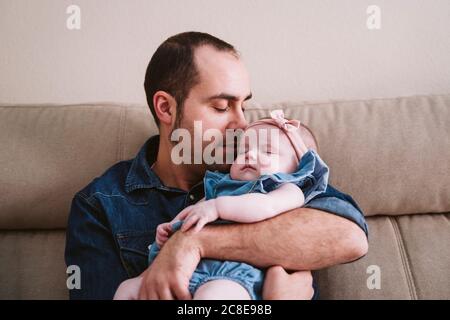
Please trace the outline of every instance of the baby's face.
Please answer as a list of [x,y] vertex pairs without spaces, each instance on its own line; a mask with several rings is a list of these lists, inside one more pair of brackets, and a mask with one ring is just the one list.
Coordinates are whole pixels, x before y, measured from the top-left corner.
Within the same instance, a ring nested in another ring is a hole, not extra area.
[[281,173],[294,173],[298,166],[298,162],[295,151],[286,135],[279,129],[271,125],[261,124],[247,129],[242,136],[238,148],[238,154],[230,169],[231,178],[237,180],[256,180],[262,175],[266,174]]

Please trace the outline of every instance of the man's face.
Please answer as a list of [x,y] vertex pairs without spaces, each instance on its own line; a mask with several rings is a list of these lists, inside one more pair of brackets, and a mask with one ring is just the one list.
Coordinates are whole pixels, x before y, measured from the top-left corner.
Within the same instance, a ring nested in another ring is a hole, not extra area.
[[[184,103],[183,114],[179,127],[189,130],[193,139],[194,135],[194,121],[201,121],[202,131],[204,132],[209,129],[217,129],[222,133],[223,141],[214,141],[215,144],[223,143],[224,153],[222,164],[202,164],[203,168],[211,170],[228,171],[231,164],[225,163],[225,159],[226,153],[234,153],[235,146],[233,141],[225,141],[226,130],[231,130],[244,129],[247,124],[243,111],[243,103],[251,97],[249,78],[248,73],[242,61],[229,52],[219,51],[210,46],[201,46],[195,50],[195,61],[199,74],[200,81],[197,85],[193,87]],[[205,148],[212,141],[202,142],[202,153]]]

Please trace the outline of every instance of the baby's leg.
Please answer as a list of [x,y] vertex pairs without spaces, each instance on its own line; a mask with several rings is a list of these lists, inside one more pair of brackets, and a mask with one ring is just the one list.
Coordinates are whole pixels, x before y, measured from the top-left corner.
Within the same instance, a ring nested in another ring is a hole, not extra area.
[[132,278],[121,283],[116,292],[113,299],[116,300],[137,300],[138,298],[140,288],[142,281],[142,277],[135,277],[137,278]]
[[313,281],[312,275],[310,271],[299,271],[289,274],[285,269],[280,266],[272,266],[267,270],[263,289],[263,300],[309,300],[314,296]]
[[200,286],[194,294],[193,299],[196,300],[252,300],[247,290],[242,286],[236,282],[231,280],[221,279],[216,280],[211,280]]

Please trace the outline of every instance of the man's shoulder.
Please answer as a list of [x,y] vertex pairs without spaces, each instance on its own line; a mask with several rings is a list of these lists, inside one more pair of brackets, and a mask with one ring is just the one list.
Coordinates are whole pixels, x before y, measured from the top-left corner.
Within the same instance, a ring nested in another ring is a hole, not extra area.
[[335,214],[351,220],[358,224],[364,231],[367,236],[368,232],[368,227],[365,220],[363,212],[356,202],[351,196],[340,191],[328,184],[326,191],[314,197],[305,207],[308,207],[317,209]]
[[360,211],[362,211],[357,204],[353,198],[348,194],[344,193],[340,191],[336,188],[328,184],[326,189],[324,193],[319,194],[312,199],[316,200],[322,198],[329,198],[331,197],[340,199],[350,203],[351,204],[357,209]]
[[84,198],[91,198],[98,194],[108,196],[114,195],[116,193],[121,193],[123,192],[127,176],[129,172],[133,159],[130,160],[120,161],[109,168],[105,171],[99,176],[95,177],[91,182],[82,189],[77,192],[77,194]]

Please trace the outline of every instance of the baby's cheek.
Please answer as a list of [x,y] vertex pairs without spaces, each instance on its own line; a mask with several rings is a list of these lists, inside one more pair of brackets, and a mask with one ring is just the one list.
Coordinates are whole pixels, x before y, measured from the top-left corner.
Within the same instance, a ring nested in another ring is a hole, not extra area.
[[230,171],[230,177],[233,179],[238,179],[240,178],[240,174],[239,165],[238,165],[235,163],[231,166]]
[[231,169],[230,170],[234,167],[233,166],[245,164],[245,155],[243,154],[238,154],[235,160],[232,165]]
[[266,167],[279,168],[279,156],[278,156],[274,154],[270,156],[261,157],[261,164],[265,165]]
[[277,162],[275,163],[271,166],[271,168],[273,173],[278,173],[282,171],[278,162]]
[[262,162],[260,166],[260,171],[261,175],[267,174],[271,174],[279,172],[279,167],[278,163],[271,162],[270,160],[265,164],[263,166]]

